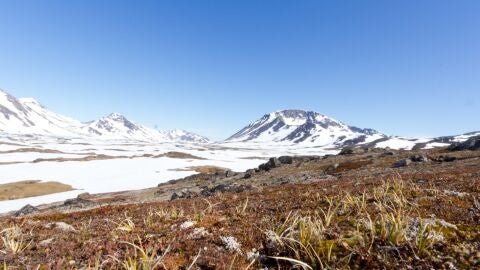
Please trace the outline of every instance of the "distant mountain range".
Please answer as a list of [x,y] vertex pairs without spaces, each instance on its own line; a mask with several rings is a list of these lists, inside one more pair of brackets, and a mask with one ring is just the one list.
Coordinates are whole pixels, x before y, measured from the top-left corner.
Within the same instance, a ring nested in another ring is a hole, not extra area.
[[17,99],[6,92],[0,89],[0,132],[25,135],[32,134],[39,135],[79,137],[98,139],[115,139],[145,141],[162,142],[167,141],[205,143],[209,142],[208,138],[189,132],[181,130],[173,130],[161,131],[143,126],[128,120],[125,116],[115,113],[109,115],[94,121],[84,123],[80,121],[55,113],[49,110],[32,98],[21,98]]
[[[454,142],[460,142],[474,136],[479,136],[480,132],[473,132],[461,135],[432,138],[410,138],[395,136],[390,136],[369,128],[361,128],[348,125],[322,114],[313,111],[293,110],[283,110],[270,113],[243,128],[233,135],[220,143],[234,145],[253,145],[257,147],[277,147],[281,146],[298,147],[311,147],[329,150],[336,150],[355,146],[391,148],[396,149],[429,148],[449,145]],[[183,130],[172,130],[162,131],[146,127],[131,121],[121,114],[115,113],[90,122],[83,122],[52,112],[32,98],[16,98],[0,89],[0,132],[11,134],[32,135],[30,134],[64,137],[78,137],[90,139],[107,139],[130,140],[152,142],[173,142],[210,143],[208,138]]]

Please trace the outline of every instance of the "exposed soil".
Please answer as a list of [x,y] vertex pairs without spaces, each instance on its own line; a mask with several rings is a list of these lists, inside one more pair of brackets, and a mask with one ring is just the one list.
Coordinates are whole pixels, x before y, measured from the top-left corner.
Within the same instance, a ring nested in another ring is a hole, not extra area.
[[173,169],[171,170],[178,171],[194,171],[198,173],[207,174],[214,174],[222,172],[229,171],[229,169],[221,167],[210,165],[205,165],[201,166],[192,166],[184,168],[177,169]]
[[71,186],[54,181],[50,181],[44,182],[40,180],[24,180],[26,181],[12,182],[13,183],[0,184],[0,201],[4,200],[8,200],[24,198],[29,197],[45,195],[62,192],[73,190]]
[[50,149],[36,148],[19,148],[19,149],[4,151],[0,151],[0,154],[17,153],[33,152],[38,153],[64,153],[64,152],[57,150]]
[[188,153],[171,151],[172,152],[169,152],[154,156],[154,157],[158,158],[159,157],[164,157],[182,159],[193,159],[204,160],[204,158],[189,154]]

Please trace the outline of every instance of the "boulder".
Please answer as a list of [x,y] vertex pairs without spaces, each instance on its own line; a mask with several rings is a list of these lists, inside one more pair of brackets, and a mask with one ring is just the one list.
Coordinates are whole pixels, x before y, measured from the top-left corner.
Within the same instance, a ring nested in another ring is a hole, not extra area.
[[393,164],[393,168],[397,168],[409,166],[412,162],[412,160],[408,158],[404,159],[402,159],[397,161]]
[[258,167],[259,170],[262,171],[268,171],[270,170],[270,166],[269,168],[268,163],[262,163],[264,164],[260,164]]
[[259,170],[264,171],[268,171],[273,168],[275,168],[281,166],[281,162],[277,158],[273,157],[275,158],[270,158],[268,162],[261,164],[258,167]]
[[290,156],[280,156],[278,159],[278,161],[282,164],[292,164],[293,162],[293,158]]
[[410,160],[414,162],[428,162],[429,160],[427,156],[422,154],[423,155],[417,155],[419,154],[415,155],[414,155],[410,157]]
[[255,174],[255,170],[254,169],[250,169],[246,171],[244,175],[244,179],[246,179],[250,178]]
[[278,159],[274,157],[275,158],[270,158],[268,162],[267,163],[270,168],[273,168],[281,166],[281,162],[278,160],[280,159]]
[[197,197],[198,195],[197,193],[187,189],[180,190],[182,191],[172,193],[170,200],[174,200],[182,198],[190,198]]

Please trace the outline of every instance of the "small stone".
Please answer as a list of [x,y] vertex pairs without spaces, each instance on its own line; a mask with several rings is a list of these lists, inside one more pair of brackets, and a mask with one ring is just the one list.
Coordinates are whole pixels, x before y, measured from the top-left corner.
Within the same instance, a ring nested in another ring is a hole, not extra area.
[[49,223],[45,225],[45,228],[50,229],[58,229],[65,232],[76,232],[75,228],[71,225],[64,222],[52,222],[54,223]]
[[53,242],[54,238],[49,238],[44,240],[43,240],[39,242],[39,246],[40,246],[44,247],[49,245]]

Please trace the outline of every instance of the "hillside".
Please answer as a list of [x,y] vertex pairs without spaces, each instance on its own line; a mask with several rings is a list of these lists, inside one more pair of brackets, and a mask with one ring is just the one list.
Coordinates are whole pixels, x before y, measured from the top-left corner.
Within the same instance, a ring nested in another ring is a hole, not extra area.
[[[296,263],[313,269],[332,268],[359,268],[472,269],[480,267],[480,154],[477,150],[480,146],[472,142],[447,149],[441,148],[427,150],[401,151],[369,148],[344,151],[341,155],[282,157],[271,160],[255,169],[236,173],[219,168],[212,174],[202,174],[172,181],[144,190],[95,195],[83,194],[76,199],[38,208],[26,207],[14,216],[1,218],[4,242],[0,259],[9,267],[37,266],[67,268],[120,268],[136,264],[144,269],[171,269],[197,267],[204,269],[254,269],[260,267],[290,269]],[[16,243],[16,254],[7,243]]]

